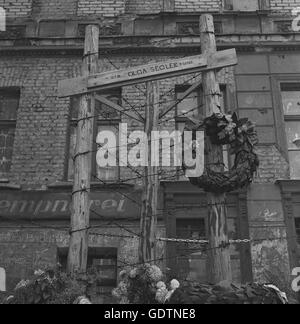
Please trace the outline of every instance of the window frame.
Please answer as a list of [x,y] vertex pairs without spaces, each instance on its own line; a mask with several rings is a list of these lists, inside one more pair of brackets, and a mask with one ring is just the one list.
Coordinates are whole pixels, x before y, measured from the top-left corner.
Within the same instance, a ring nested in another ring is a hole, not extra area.
[[[276,140],[277,146],[290,166],[289,151],[288,142],[286,130],[286,121],[291,121],[296,120],[300,122],[300,114],[298,119],[294,119],[294,116],[287,116],[284,114],[282,93],[281,86],[282,84],[286,84],[291,83],[291,84],[298,83],[300,84],[300,74],[287,74],[283,75],[271,76],[271,82],[273,101],[275,120],[275,124]],[[290,178],[292,180],[298,180],[296,179]]]
[[[16,110],[15,118],[13,119],[0,119],[0,127],[3,129],[7,128],[8,129],[14,129],[14,141],[15,139],[15,135],[18,117],[18,111],[20,106],[21,94],[21,89],[18,87],[0,87],[0,95],[4,92],[9,92],[13,95],[16,95],[18,99],[18,102]],[[11,165],[10,168],[7,174],[3,173],[3,175],[2,177],[0,173],[0,178],[2,179],[6,179],[11,169]]]
[[[224,83],[220,83],[220,91],[223,93],[224,97],[224,105],[225,113],[232,112],[236,110],[236,105],[232,98],[232,94],[230,92],[229,87],[228,85]],[[186,117],[177,117],[178,115],[178,103],[175,108],[175,130],[179,130],[178,126],[179,125],[177,124],[184,123],[189,119]],[[175,100],[179,99],[178,98],[178,89],[182,89],[181,93],[182,92],[183,92],[193,85],[190,84],[186,85],[182,85],[178,84],[179,85],[175,85]],[[201,91],[203,91],[202,84],[200,84],[198,88],[193,91],[198,91],[198,104],[200,104],[204,105],[203,95],[201,99]],[[231,155],[230,156],[229,151],[227,148],[227,157],[228,169],[229,169],[233,166],[234,162]],[[177,168],[177,178],[179,181],[180,177],[180,172],[181,168]],[[232,111],[230,108],[232,104]],[[185,180],[188,181],[188,179]]]
[[[117,248],[111,247],[88,247],[88,258],[87,265],[88,269],[93,269],[94,265],[93,264],[94,260],[115,260],[115,265],[100,265],[102,270],[113,269],[115,275],[113,279],[103,279],[102,285],[97,282],[97,294],[101,296],[105,296],[105,294],[98,290],[109,288],[115,288],[118,283],[118,254],[119,252]],[[68,247],[58,247],[56,254],[57,263],[61,265],[63,270],[66,270],[67,265],[67,261],[69,249]]]
[[[114,126],[118,131],[119,124],[122,120],[122,116],[119,112],[119,118],[103,119],[98,117],[94,123],[92,152],[93,150],[92,165],[92,173],[91,175],[92,182],[97,182],[97,179],[94,177],[92,177],[93,174],[97,175],[97,165],[96,161],[97,147],[96,139],[98,132],[98,126]],[[70,100],[70,104],[69,123],[67,135],[66,159],[65,163],[64,180],[68,182],[73,182],[73,179],[69,179],[69,162],[70,158],[71,136],[71,130],[73,126],[77,131],[77,119],[72,117],[72,110],[74,104],[72,98]],[[121,173],[120,166],[116,166],[117,170],[116,180],[108,180],[105,182],[112,183],[118,183],[121,177]],[[122,97],[122,92],[121,88],[113,90],[114,94],[119,96],[118,104],[121,105]],[[99,115],[97,111],[95,110],[95,114]],[[104,94],[110,95],[110,92]]]

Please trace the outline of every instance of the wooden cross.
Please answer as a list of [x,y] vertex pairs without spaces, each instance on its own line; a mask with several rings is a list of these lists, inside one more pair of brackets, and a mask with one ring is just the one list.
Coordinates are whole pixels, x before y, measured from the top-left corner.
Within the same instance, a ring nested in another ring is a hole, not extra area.
[[[179,76],[199,72],[221,69],[227,67],[232,66],[237,64],[237,58],[235,48],[222,51],[216,52],[209,56],[205,55],[199,55],[148,64],[117,70],[102,73],[83,77],[79,77],[60,81],[58,85],[58,97],[66,97],[107,90],[124,86],[134,85],[143,82],[152,81]],[[137,115],[134,111],[130,111],[100,95],[96,95],[95,99],[115,110],[139,122],[144,123],[145,121],[141,116]],[[185,91],[181,99],[160,111],[159,120],[163,117],[177,105],[179,101],[183,100],[191,94],[200,84],[200,82],[193,85]]]
[[[187,97],[200,86],[201,82],[196,83],[189,88],[178,101],[165,108],[159,114],[159,89],[153,81],[199,72],[203,72],[203,85],[206,98],[206,111],[210,113],[218,112],[220,108],[218,93],[219,89],[215,74],[217,70],[237,64],[237,57],[235,49],[229,49],[221,51],[216,51],[213,21],[212,15],[203,15],[200,20],[201,40],[201,47],[204,54],[159,62],[96,74],[85,74],[81,77],[60,81],[58,87],[58,97],[81,96],[88,94],[92,95],[95,99],[133,119],[145,124],[145,130],[149,135],[157,126],[157,121],[174,108],[179,102]],[[158,176],[154,176],[156,169],[149,167],[145,172],[147,178],[144,182],[141,223],[142,234],[140,249],[140,262],[149,262],[155,254],[155,243],[158,185]],[[120,87],[134,85],[143,82],[147,82],[147,97],[146,120],[134,112],[130,111],[100,95],[94,93]],[[226,279],[231,277],[223,274],[228,270],[216,269],[221,264],[220,268],[225,268],[222,263],[231,263],[228,259],[229,250],[224,257],[220,253],[214,256],[210,271],[218,274],[211,280]],[[209,213],[211,216],[209,221],[210,231],[210,240],[220,244],[220,238],[213,237],[219,218],[218,211],[219,207],[212,206]],[[213,203],[217,202],[224,204],[224,197],[216,197],[212,194],[209,200]],[[210,144],[212,150],[221,153],[221,148],[215,148]],[[213,160],[213,152],[208,160]],[[226,224],[226,216],[221,218]],[[213,225],[212,219],[216,220]]]

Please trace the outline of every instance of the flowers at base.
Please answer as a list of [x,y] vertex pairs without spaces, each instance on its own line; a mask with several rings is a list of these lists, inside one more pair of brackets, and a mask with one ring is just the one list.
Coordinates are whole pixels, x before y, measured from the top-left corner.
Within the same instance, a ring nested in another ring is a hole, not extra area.
[[131,279],[135,279],[137,277],[138,273],[137,269],[136,268],[132,270],[131,270],[129,274],[129,276]]
[[164,282],[160,281],[161,282],[158,282],[156,286],[158,290],[159,289],[163,289],[166,288],[166,284]]
[[117,288],[112,291],[112,295],[118,300],[119,304],[151,304],[155,303],[164,304],[173,293],[177,289],[181,286],[175,278],[168,286],[163,280],[164,276],[160,268],[155,265],[145,264],[138,267],[126,270],[120,273],[120,282]]
[[158,282],[163,279],[163,274],[159,267],[155,266],[156,265],[150,266],[152,265],[147,265],[147,268],[146,272],[148,277],[151,281]]
[[15,288],[15,291],[20,289],[25,288],[30,284],[30,281],[28,280],[21,280],[17,285]]
[[158,303],[163,304],[165,303],[168,293],[169,293],[168,289],[167,289],[165,284],[164,283],[164,287],[159,288],[156,293],[155,299]]
[[81,304],[83,305],[92,304],[90,300],[86,297],[85,296],[81,296],[79,297],[75,300],[74,304]]
[[35,276],[41,276],[45,274],[45,272],[41,270],[36,270],[34,273]]
[[176,279],[173,279],[170,284],[171,290],[175,290],[179,288],[180,286],[179,280],[178,282]]

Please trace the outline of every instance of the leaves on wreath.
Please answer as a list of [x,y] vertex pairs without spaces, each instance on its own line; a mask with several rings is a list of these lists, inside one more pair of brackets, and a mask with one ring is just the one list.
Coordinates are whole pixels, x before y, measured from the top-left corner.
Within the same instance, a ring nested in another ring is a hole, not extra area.
[[[247,186],[252,182],[254,174],[257,170],[259,163],[258,157],[255,150],[255,147],[258,143],[258,138],[254,123],[245,118],[238,120],[236,112],[232,115],[226,115],[220,116],[215,114],[210,117],[205,119],[204,124],[207,136],[209,136],[213,144],[218,145],[229,145],[230,147],[229,153],[235,156],[235,162],[233,168],[227,172],[216,172],[206,166],[204,174],[198,178],[190,178],[190,182],[194,185],[204,189],[205,191],[219,193],[229,192]],[[192,131],[196,131],[195,127]],[[185,169],[184,164],[182,169]]]

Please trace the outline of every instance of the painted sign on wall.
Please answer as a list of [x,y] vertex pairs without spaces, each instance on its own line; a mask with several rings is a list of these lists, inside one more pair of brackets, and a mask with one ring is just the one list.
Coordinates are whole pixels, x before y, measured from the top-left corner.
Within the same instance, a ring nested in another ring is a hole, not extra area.
[[[6,218],[27,219],[70,219],[72,204],[70,193],[35,192],[7,192],[1,193],[0,204],[0,216],[5,220]],[[140,218],[140,207],[141,197],[140,192],[122,192],[118,193],[114,191],[112,192],[91,192],[91,219],[101,219],[103,217],[130,218]]]

